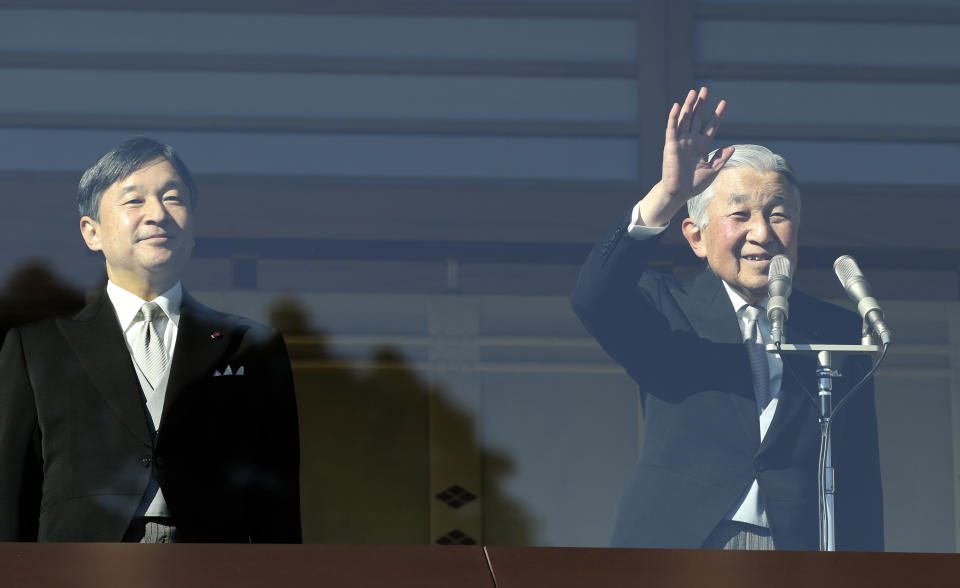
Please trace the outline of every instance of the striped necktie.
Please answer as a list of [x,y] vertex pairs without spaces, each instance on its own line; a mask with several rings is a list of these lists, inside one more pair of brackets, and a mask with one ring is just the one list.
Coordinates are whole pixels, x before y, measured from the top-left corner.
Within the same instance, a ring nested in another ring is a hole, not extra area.
[[161,338],[158,334],[167,318],[162,309],[154,302],[148,302],[143,305],[138,313],[137,318],[141,319],[138,331],[134,340],[133,347],[134,358],[144,376],[152,388],[156,387],[166,370],[168,361],[167,352]]
[[762,413],[771,400],[770,385],[770,370],[760,331],[760,325],[759,318],[762,311],[759,307],[752,305],[746,305],[741,308],[742,315],[746,323],[743,333],[743,338],[750,364],[753,380],[754,390],[758,408],[758,414]]

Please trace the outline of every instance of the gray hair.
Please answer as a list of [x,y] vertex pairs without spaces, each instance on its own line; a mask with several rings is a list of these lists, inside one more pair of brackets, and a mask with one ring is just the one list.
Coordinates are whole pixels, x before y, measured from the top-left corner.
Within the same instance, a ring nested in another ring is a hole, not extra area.
[[[798,180],[796,174],[784,157],[772,152],[768,148],[758,145],[744,144],[746,145],[734,145],[736,151],[724,165],[722,169],[739,168],[750,168],[760,172],[777,172],[787,179],[791,187],[799,213],[801,205],[801,200]],[[688,213],[698,227],[705,228],[709,221],[707,210],[714,194],[714,183],[712,182],[704,191],[687,201]],[[719,149],[708,154],[709,161]]]

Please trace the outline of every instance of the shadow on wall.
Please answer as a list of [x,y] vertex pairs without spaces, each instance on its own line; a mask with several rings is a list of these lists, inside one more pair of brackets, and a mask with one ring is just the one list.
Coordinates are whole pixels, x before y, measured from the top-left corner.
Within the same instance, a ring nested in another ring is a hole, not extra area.
[[[438,503],[431,486],[430,419],[458,432],[458,447],[469,460],[480,456],[486,494],[452,518],[473,518],[474,529],[482,529],[482,519],[490,515],[509,520],[509,537],[496,537],[497,544],[527,545],[533,541],[530,520],[521,505],[500,490],[502,480],[513,468],[508,456],[480,448],[472,416],[447,403],[443,391],[423,380],[396,350],[385,346],[374,351],[367,367],[336,357],[330,350],[325,333],[312,329],[307,311],[295,299],[276,302],[270,313],[270,323],[284,334],[293,366],[301,425],[301,475],[303,534],[305,543],[346,543],[425,544],[452,541],[432,536],[431,527],[431,504],[446,516],[449,506]],[[484,543],[493,538],[474,537],[469,532],[454,543]]]
[[4,337],[9,329],[47,318],[72,315],[80,311],[87,303],[83,293],[70,287],[67,283],[59,279],[43,261],[34,261],[26,263],[11,273],[0,296],[0,337]]
[[[448,430],[457,430],[458,449],[471,459],[479,455],[486,494],[456,513],[473,519],[477,531],[467,531],[465,538],[483,542],[482,519],[495,515],[503,532],[494,540],[500,544],[527,545],[533,543],[532,526],[521,505],[499,488],[514,466],[508,456],[479,447],[473,417],[448,403],[442,390],[422,380],[395,348],[381,347],[373,353],[367,369],[332,354],[325,334],[311,329],[309,318],[299,302],[288,300],[274,304],[269,322],[284,334],[294,369],[301,425],[301,480],[304,541],[312,543],[358,543],[433,544],[439,537],[431,536],[431,506],[438,502],[431,488],[430,432],[431,418]],[[87,303],[84,294],[57,278],[50,268],[40,261],[27,263],[11,273],[0,295],[0,338],[11,328],[47,318],[77,314]],[[440,503],[442,513],[449,507]]]

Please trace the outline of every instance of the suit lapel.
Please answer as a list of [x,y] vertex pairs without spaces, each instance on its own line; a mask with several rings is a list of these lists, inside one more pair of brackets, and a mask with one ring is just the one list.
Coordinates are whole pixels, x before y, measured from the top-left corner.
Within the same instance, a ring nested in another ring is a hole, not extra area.
[[[680,300],[681,306],[695,330],[701,337],[717,343],[732,344],[742,344],[742,334],[733,307],[720,279],[708,268],[698,276],[690,287],[688,300]],[[801,379],[803,386],[808,390],[816,390],[815,359],[806,355],[785,356],[790,363],[789,367],[785,365],[777,409],[770,427],[764,437],[761,448],[765,449],[777,441],[792,420],[806,414],[805,407],[810,401],[797,379]],[[760,444],[756,402],[748,359],[744,348],[742,355],[744,368],[735,372],[745,374],[745,380],[734,385],[735,393],[731,394],[730,398],[744,434],[755,444]],[[792,316],[786,325],[787,342],[797,344],[822,342],[823,337],[817,317],[813,315],[807,296],[796,292],[790,299]],[[790,367],[796,375],[795,379],[790,372]]]
[[703,338],[716,343],[733,344],[742,344],[742,334],[730,299],[722,285],[722,281],[710,269],[706,269],[694,281],[689,289],[689,301],[681,301],[684,312],[697,333]]
[[697,334],[702,338],[715,343],[738,346],[737,352],[733,355],[742,361],[741,369],[732,369],[727,373],[736,374],[738,381],[727,383],[732,391],[729,398],[742,430],[748,440],[754,447],[759,445],[759,424],[750,368],[745,348],[742,347],[742,335],[736,314],[720,279],[708,268],[698,276],[689,288],[689,299],[680,299],[681,307]]
[[162,429],[169,408],[192,383],[211,376],[230,348],[236,329],[236,317],[215,312],[203,306],[184,291],[177,337],[165,396],[160,429]]
[[[806,390],[812,391],[816,389],[817,383],[815,371],[817,361],[809,354],[784,354],[783,358],[784,362],[780,393],[776,412],[767,434],[764,438],[762,448],[768,447],[775,443],[783,431],[789,428],[785,425],[804,412],[804,408],[810,403]],[[791,316],[785,327],[786,341],[791,344],[805,344],[823,342],[816,318],[809,313],[804,294],[797,293],[790,298]]]
[[99,297],[72,319],[58,319],[57,325],[83,366],[88,376],[100,394],[137,438],[148,446],[152,445],[151,434],[141,396],[139,382],[115,312],[105,292],[101,292]]

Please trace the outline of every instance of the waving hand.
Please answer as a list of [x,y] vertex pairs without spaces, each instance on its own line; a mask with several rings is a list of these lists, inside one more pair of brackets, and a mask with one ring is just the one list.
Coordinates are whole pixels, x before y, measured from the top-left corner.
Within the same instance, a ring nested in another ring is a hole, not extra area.
[[682,105],[674,103],[669,113],[665,135],[661,180],[641,202],[641,216],[644,223],[653,226],[662,226],[692,197],[703,191],[715,178],[735,149],[729,146],[717,151],[711,159],[706,159],[726,107],[726,102],[721,100],[708,120],[704,121],[704,113],[708,92],[706,87],[702,87],[698,93],[693,90],[689,91]]

